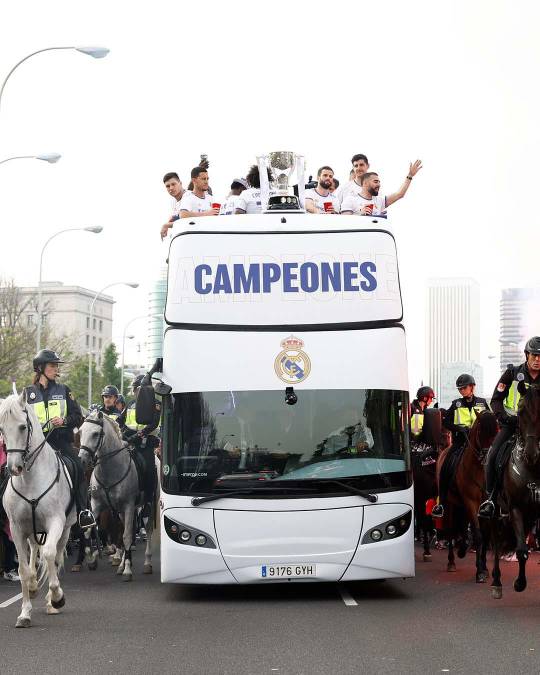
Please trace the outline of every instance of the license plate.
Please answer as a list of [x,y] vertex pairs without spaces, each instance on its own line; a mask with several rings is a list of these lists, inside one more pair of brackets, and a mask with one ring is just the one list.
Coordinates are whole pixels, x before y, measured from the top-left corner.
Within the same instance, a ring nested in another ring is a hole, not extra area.
[[295,578],[316,577],[316,565],[312,564],[294,563],[296,564],[284,565],[265,565],[261,566],[261,578],[266,579],[291,578]]

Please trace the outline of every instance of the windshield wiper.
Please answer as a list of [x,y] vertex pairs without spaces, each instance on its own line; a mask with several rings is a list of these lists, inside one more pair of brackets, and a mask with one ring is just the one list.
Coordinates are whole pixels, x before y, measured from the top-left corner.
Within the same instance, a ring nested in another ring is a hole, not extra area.
[[334,479],[320,479],[316,482],[322,482],[335,484],[340,486],[347,490],[349,493],[361,496],[367,500],[371,503],[376,503],[378,500],[378,496],[363,490],[358,489],[348,484],[338,480]]
[[194,507],[204,503],[224,498],[245,495],[255,494],[268,491],[289,492],[313,492],[315,489],[307,487],[297,488],[267,486],[269,487],[250,488],[246,488],[222,493],[199,497],[192,498],[191,503]]

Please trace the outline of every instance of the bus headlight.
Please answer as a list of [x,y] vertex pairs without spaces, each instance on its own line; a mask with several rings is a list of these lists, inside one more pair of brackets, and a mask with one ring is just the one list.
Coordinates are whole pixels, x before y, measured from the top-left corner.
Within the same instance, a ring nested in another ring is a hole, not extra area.
[[165,531],[170,539],[179,544],[191,546],[195,546],[199,548],[207,548],[216,549],[217,547],[213,538],[208,534],[185,524],[175,521],[165,515],[163,517]]
[[370,544],[399,537],[406,533],[410,526],[412,519],[412,509],[405,513],[391,520],[379,524],[369,529],[363,536],[361,540],[361,544]]

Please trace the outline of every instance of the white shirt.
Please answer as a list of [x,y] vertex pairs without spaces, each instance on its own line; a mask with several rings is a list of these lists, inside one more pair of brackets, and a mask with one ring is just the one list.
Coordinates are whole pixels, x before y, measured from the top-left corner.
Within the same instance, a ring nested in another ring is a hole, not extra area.
[[375,196],[370,199],[366,199],[359,194],[349,193],[344,199],[341,205],[341,212],[350,211],[354,214],[360,214],[361,209],[365,206],[372,204],[373,206],[372,215],[380,215],[386,211],[386,196]]
[[225,202],[221,206],[219,213],[219,215],[234,215],[238,204],[239,196],[235,195],[230,195]]
[[176,198],[172,198],[171,203],[171,207],[172,211],[171,215],[175,215],[180,216],[180,206],[181,200],[177,200]]
[[[261,192],[260,188],[248,188],[241,193],[237,198],[236,208],[242,210],[247,214],[262,213],[261,196]],[[268,197],[276,195],[276,191],[270,188]]]
[[340,185],[337,189],[333,194],[334,194],[340,206],[345,198],[351,194],[356,194],[362,190],[362,186],[356,183],[353,179],[344,185]]
[[305,201],[310,200],[315,207],[319,213],[325,213],[324,204],[326,202],[331,202],[334,209],[338,214],[339,210],[339,203],[337,197],[332,193],[328,193],[328,195],[324,196],[319,193],[316,188],[305,190],[305,195],[304,197]]
[[185,191],[179,205],[179,211],[198,212],[198,213],[209,210],[211,209],[212,199],[206,192],[204,197],[202,198],[197,197],[192,191]]

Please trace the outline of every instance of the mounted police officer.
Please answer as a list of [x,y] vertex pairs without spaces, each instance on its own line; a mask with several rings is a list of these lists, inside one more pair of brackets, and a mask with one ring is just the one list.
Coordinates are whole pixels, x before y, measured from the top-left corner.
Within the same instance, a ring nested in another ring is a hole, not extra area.
[[117,387],[109,384],[104,387],[101,393],[102,403],[97,409],[112,418],[116,421],[120,414],[116,405],[120,394]]
[[87,509],[88,487],[77,451],[73,444],[74,430],[82,425],[83,417],[80,406],[75,399],[68,386],[57,382],[59,375],[59,365],[63,362],[57,353],[48,349],[43,349],[37,353],[33,360],[33,368],[35,372],[33,384],[24,389],[27,404],[32,406],[49,444],[67,460],[75,469],[75,500],[78,513],[80,526],[84,528],[94,525],[95,521],[92,512]]
[[421,445],[422,440],[422,435],[424,419],[424,410],[429,407],[435,398],[434,390],[428,386],[423,386],[418,389],[416,396],[416,399],[411,402],[411,435],[413,444]]
[[144,375],[138,375],[133,381],[132,387],[135,396],[135,400],[131,401],[117,420],[120,425],[125,439],[129,441],[141,454],[144,457],[145,463],[153,470],[145,472],[145,481],[144,490],[147,496],[152,495],[155,485],[155,463],[154,454],[155,450],[159,445],[159,429],[161,414],[161,404],[156,401],[154,418],[151,424],[147,425],[138,424],[136,418],[136,400]]
[[117,398],[115,406],[117,410],[119,415],[123,413],[126,407],[126,402],[125,397],[121,394],[119,394]]
[[518,390],[518,385],[521,380],[527,388],[534,383],[540,383],[540,336],[534,336],[528,340],[524,349],[526,361],[517,367],[510,364],[497,383],[491,401],[492,409],[495,414],[500,425],[500,429],[488,453],[486,464],[486,488],[489,498],[480,505],[478,514],[480,517],[491,518],[495,515],[495,506],[497,499],[499,486],[497,467],[503,467],[507,462],[509,453],[505,453],[506,443],[517,430],[517,416],[518,404],[521,396]]
[[440,472],[439,483],[439,504],[432,509],[432,516],[441,518],[444,514],[444,504],[446,503],[451,477],[460,455],[468,439],[468,433],[480,413],[490,409],[486,399],[475,396],[476,381],[472,375],[465,373],[456,378],[456,386],[462,397],[454,400],[444,416],[443,426],[452,433],[452,443]]

